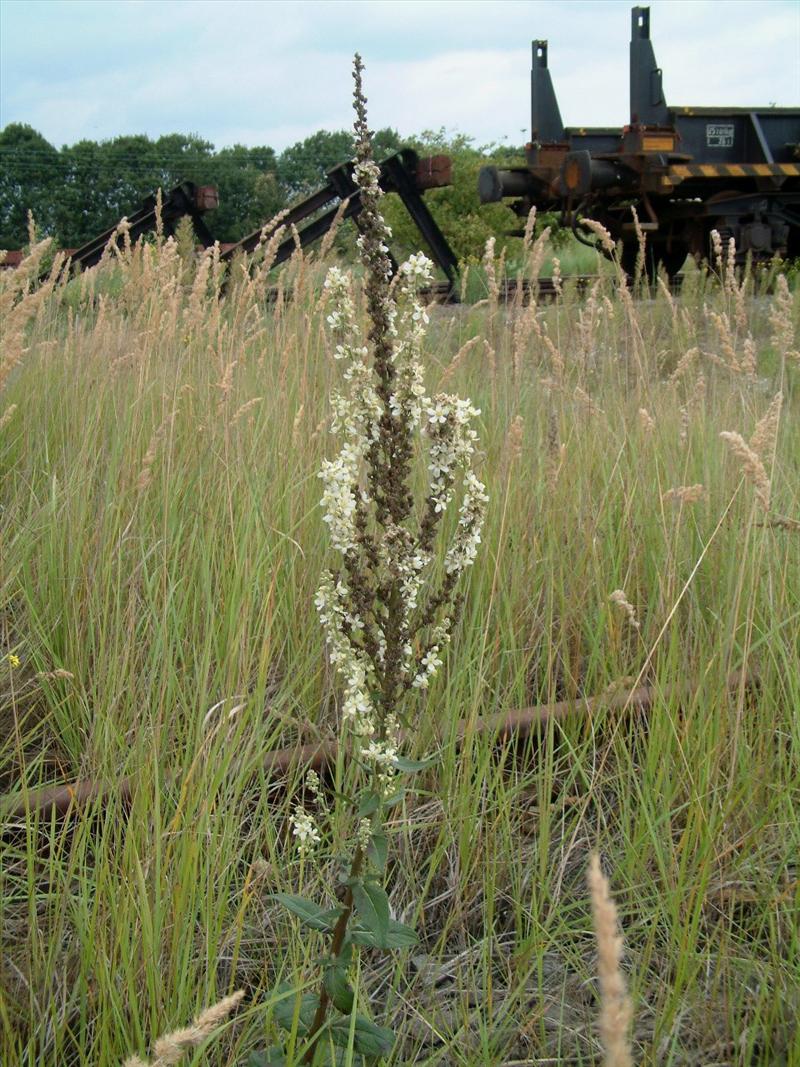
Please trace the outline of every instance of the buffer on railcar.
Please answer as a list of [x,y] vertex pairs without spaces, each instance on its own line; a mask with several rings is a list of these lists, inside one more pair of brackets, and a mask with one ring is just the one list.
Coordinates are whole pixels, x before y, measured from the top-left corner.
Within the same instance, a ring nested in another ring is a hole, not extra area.
[[512,198],[512,208],[524,218],[535,204],[538,210],[560,212],[562,223],[572,228],[579,240],[591,244],[579,226],[582,216],[599,220],[621,246],[623,267],[631,271],[639,248],[631,208],[636,207],[641,229],[647,233],[648,271],[653,275],[660,264],[671,275],[678,271],[688,255],[707,256],[712,229],[736,242],[738,260],[800,255],[800,108],[746,108],[668,107],[650,36],[650,8],[633,7],[630,52],[630,122],[621,128],[568,128],[563,125],[548,66],[547,41],[537,40],[532,43],[531,99],[531,140],[526,147],[526,166],[512,169],[482,168],[478,190],[483,203]]

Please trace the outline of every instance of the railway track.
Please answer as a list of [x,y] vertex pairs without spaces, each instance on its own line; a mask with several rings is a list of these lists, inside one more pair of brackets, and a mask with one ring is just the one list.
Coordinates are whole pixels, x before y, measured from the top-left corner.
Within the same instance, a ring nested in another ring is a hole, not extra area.
[[[562,278],[560,287],[556,285],[554,279],[549,277],[539,278],[534,284],[528,279],[522,279],[522,304],[527,305],[531,298],[531,293],[535,291],[537,302],[554,301],[565,286],[574,287],[579,294],[584,294],[601,276],[596,274],[569,276]],[[422,295],[439,304],[456,304],[461,302],[457,288],[446,281],[437,282],[421,291]],[[520,282],[515,279],[508,279],[498,287],[498,300],[507,304],[516,301]],[[673,289],[680,282],[677,276],[673,281]]]

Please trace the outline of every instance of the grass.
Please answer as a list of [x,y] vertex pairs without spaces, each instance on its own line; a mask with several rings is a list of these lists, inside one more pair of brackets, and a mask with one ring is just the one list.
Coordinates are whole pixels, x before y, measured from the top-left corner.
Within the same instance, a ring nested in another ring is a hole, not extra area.
[[[360,965],[359,998],[401,1036],[391,1061],[428,1067],[599,1062],[595,947],[584,871],[593,848],[602,853],[624,929],[636,1061],[657,1064],[799,1064],[800,739],[800,531],[773,518],[800,519],[800,369],[773,341],[772,298],[691,273],[680,296],[625,301],[606,271],[595,292],[531,310],[486,306],[434,313],[426,355],[431,392],[464,342],[477,337],[447,385],[481,407],[482,475],[492,496],[481,556],[469,579],[464,614],[445,666],[428,695],[414,756],[438,751],[438,761],[391,823],[390,893],[396,917],[416,925],[421,945],[396,959],[366,954]],[[12,1065],[113,1065],[240,986],[248,995],[234,1022],[191,1062],[236,1065],[275,1038],[269,992],[280,979],[301,983],[320,944],[301,936],[270,893],[304,891],[316,898],[331,875],[297,859],[286,834],[303,767],[274,781],[262,769],[266,751],[333,734],[337,701],[312,600],[327,555],[316,471],[333,448],[325,422],[338,371],[326,344],[320,265],[297,256],[283,276],[295,299],[267,307],[262,286],[235,277],[225,299],[194,286],[170,245],[143,250],[39,297],[16,293],[25,274],[2,276],[9,376],[0,396],[0,414],[17,404],[0,433],[0,788],[11,797],[43,783],[131,777],[136,786],[128,804],[113,792],[60,820],[36,811],[4,821],[0,860],[0,1059]],[[531,704],[615,692],[639,680],[658,694],[650,713],[580,712],[514,745],[469,730],[460,750],[449,742],[459,721]],[[778,390],[785,396],[775,446],[765,458],[773,499],[767,515],[719,433],[734,430],[748,439]],[[749,332],[755,342],[756,374],[734,364],[704,306],[728,315],[737,356]],[[674,504],[663,494],[699,482],[706,489],[697,504]],[[635,630],[608,596],[622,588],[641,623]],[[669,379],[692,347],[700,352],[676,382]],[[729,685],[733,671],[747,672],[754,684]],[[104,270],[124,278],[104,291]]]

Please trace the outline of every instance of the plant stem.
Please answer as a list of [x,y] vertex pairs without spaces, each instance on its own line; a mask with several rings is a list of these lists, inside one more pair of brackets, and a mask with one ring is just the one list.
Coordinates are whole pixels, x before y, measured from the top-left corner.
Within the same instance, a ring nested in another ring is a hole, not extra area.
[[[301,1062],[309,1064],[313,1062],[319,1034],[325,1022],[330,999],[327,991],[323,983],[320,993],[319,1003],[309,1033],[310,1044]],[[352,888],[348,885],[343,903],[345,907],[334,928],[331,946],[331,957],[337,959],[340,955],[344,944],[347,928],[353,909],[353,899]],[[360,844],[354,853],[349,876],[350,880],[358,878],[363,864],[364,854]]]

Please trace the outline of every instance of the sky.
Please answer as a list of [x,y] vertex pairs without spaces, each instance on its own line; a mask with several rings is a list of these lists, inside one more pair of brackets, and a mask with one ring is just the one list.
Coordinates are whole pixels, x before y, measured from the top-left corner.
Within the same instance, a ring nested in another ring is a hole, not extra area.
[[[319,129],[342,129],[351,126],[351,59],[355,49],[363,55],[372,128],[391,127],[406,135],[439,128],[471,135],[477,143],[522,143],[529,138],[530,43],[533,38],[549,40],[549,65],[565,125],[622,125],[628,120],[628,51],[631,4],[623,0],[263,0],[0,0],[0,128],[11,122],[29,123],[57,147],[85,138],[101,140],[124,134],[196,133],[220,147],[237,143],[285,148]],[[669,105],[800,106],[800,2],[790,0],[652,0],[650,32]]]

